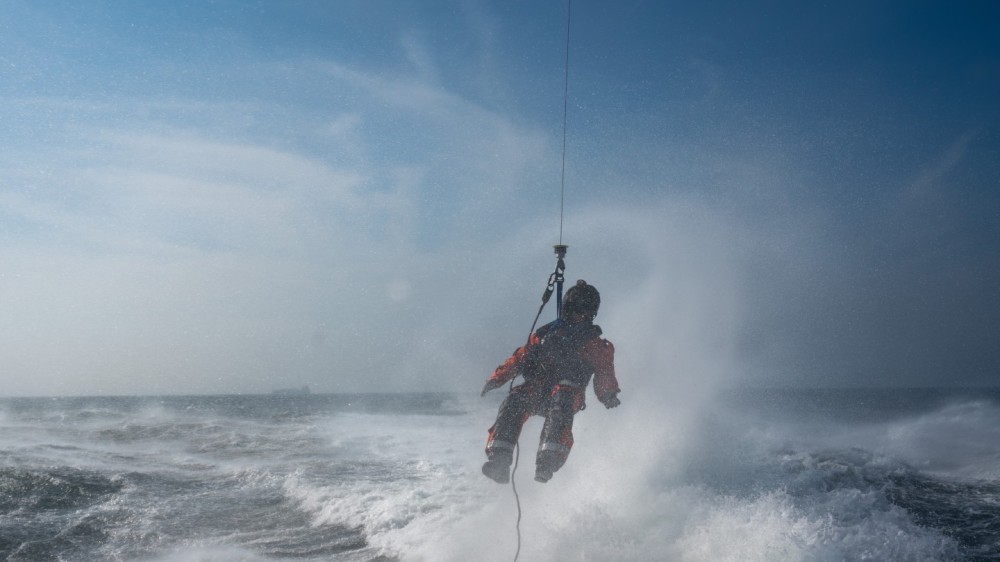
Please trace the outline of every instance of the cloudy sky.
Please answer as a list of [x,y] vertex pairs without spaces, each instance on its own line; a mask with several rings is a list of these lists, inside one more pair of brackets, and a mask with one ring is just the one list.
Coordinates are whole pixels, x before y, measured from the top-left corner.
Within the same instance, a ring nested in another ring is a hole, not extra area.
[[[71,1],[0,0],[0,393],[6,396],[258,392],[307,384],[317,392],[477,390],[492,368],[526,338],[559,241],[566,4],[559,1]],[[597,284],[605,302],[598,320],[616,347],[624,393],[644,381],[681,377],[685,382],[765,385],[994,385],[1000,364],[1000,7],[991,1],[705,2],[574,0],[572,10],[563,240],[569,247],[567,277]]]

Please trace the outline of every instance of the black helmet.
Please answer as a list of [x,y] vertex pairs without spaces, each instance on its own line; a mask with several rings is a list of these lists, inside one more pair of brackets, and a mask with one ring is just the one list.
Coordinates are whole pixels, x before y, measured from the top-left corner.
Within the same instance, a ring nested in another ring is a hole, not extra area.
[[561,315],[565,317],[572,313],[578,312],[587,316],[589,320],[593,320],[596,316],[600,305],[600,295],[597,289],[593,285],[589,285],[582,279],[577,281],[575,285],[567,290],[562,304]]

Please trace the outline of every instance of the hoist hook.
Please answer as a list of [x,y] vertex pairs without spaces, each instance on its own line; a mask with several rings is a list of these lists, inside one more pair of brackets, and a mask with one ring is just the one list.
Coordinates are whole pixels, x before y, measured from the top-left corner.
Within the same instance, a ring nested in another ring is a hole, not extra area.
[[542,311],[554,292],[557,294],[557,318],[559,318],[562,306],[563,286],[564,280],[565,264],[564,260],[568,247],[567,245],[557,244],[554,248],[557,258],[557,262],[555,270],[550,274],[547,285],[542,297],[542,301],[537,313],[528,337],[529,342]]
[[565,265],[564,259],[569,246],[562,244],[554,245],[554,250],[557,257],[557,263],[556,268],[550,279],[549,287],[551,288],[553,279],[556,285],[556,292],[557,298],[556,302],[557,310],[557,318],[561,317],[563,289]]

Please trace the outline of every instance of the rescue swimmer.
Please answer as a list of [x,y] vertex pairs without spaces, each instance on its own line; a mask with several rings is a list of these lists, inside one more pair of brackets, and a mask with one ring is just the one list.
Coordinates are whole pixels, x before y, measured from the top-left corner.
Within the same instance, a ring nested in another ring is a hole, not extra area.
[[572,426],[574,415],[585,407],[585,391],[592,377],[594,390],[598,400],[609,409],[621,405],[618,396],[620,390],[614,368],[614,345],[602,337],[602,329],[593,323],[600,305],[600,295],[596,288],[579,279],[566,293],[559,319],[541,327],[532,334],[527,344],[519,348],[491,374],[482,389],[481,396],[521,375],[525,382],[514,387],[500,405],[495,424],[490,428],[486,448],[487,461],[482,468],[483,474],[501,484],[509,482],[514,450],[524,424],[531,415],[545,416],[536,458],[535,480],[544,483],[565,463],[573,444]]

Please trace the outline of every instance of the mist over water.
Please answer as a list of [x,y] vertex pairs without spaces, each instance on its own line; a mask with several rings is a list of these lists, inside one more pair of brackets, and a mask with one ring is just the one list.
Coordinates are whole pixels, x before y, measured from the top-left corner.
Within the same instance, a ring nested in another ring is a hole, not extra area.
[[[687,199],[647,209],[606,208],[583,213],[576,219],[583,224],[567,259],[567,279],[585,278],[602,290],[602,309],[597,320],[615,346],[623,406],[607,412],[588,394],[589,407],[575,418],[576,445],[566,466],[544,487],[530,481],[539,421],[529,422],[522,434],[520,480],[524,559],[649,560],[985,560],[997,552],[996,533],[1000,528],[997,488],[990,483],[996,467],[992,419],[999,411],[995,398],[940,392],[860,390],[828,393],[821,390],[737,390],[769,379],[744,379],[748,350],[759,367],[768,354],[747,349],[746,298],[761,298],[762,281],[750,278],[774,256],[771,227]],[[433,544],[414,541],[405,549],[413,560],[510,560],[516,509],[509,489],[485,489],[475,515],[460,518]],[[771,276],[773,293],[796,277]],[[962,513],[982,513],[980,520],[964,520]],[[807,242],[813,233],[805,227],[797,234]],[[486,407],[486,428],[494,413]]]
[[[679,199],[644,209],[616,206],[588,209],[574,215],[574,237],[566,261],[568,283],[582,277],[602,292],[602,307],[596,321],[616,348],[616,368],[622,388],[622,407],[606,411],[587,389],[588,408],[577,415],[574,425],[575,446],[568,462],[550,483],[540,487],[531,481],[540,420],[533,417],[522,432],[519,475],[524,559],[580,559],[611,560],[680,559],[686,549],[678,544],[689,522],[685,507],[702,506],[705,497],[700,491],[684,487],[682,472],[692,449],[704,446],[699,429],[706,414],[715,408],[717,392],[733,382],[740,325],[739,263],[733,252],[739,247],[737,226],[699,202]],[[510,559],[516,509],[509,489],[486,489],[480,514],[457,521],[444,538],[431,544],[411,545],[416,560]],[[496,411],[486,409],[482,436]]]

